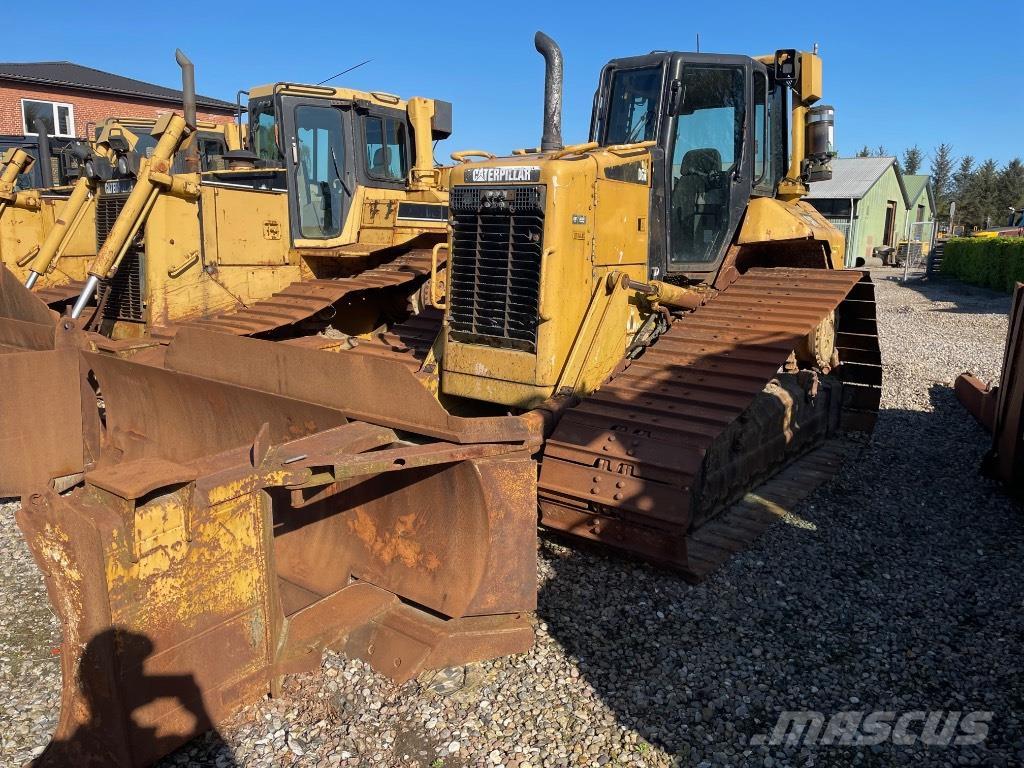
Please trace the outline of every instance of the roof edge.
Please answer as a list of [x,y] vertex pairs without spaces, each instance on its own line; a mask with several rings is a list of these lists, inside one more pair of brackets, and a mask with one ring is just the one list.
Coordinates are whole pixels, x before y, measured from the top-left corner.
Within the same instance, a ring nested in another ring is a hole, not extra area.
[[[180,100],[129,89],[120,89],[71,83],[8,73],[0,73],[0,81],[27,83],[65,90],[86,93],[98,93],[123,97],[127,96],[159,103],[172,104],[181,104]],[[197,106],[213,111],[224,111],[228,113],[235,113],[236,105],[230,102],[197,94]]]

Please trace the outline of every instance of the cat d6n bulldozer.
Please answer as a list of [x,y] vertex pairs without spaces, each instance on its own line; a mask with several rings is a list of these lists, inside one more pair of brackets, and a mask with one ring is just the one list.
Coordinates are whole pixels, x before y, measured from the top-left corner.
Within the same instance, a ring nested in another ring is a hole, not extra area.
[[[451,133],[451,106],[446,102],[418,97],[407,101],[386,93],[287,83],[256,87],[249,92],[250,133],[245,150],[223,153],[227,167],[202,167],[207,145],[191,138],[196,134],[194,76],[190,62],[179,52],[185,95],[184,115],[173,113],[161,118],[146,137],[146,150],[105,176],[90,174],[75,188],[62,216],[63,232],[55,228],[29,265],[27,284],[46,305],[69,315],[59,319],[27,306],[27,300],[0,302],[0,320],[11,329],[2,338],[10,353],[0,356],[0,400],[7,417],[7,438],[0,438],[0,495],[19,493],[46,477],[63,476],[71,483],[88,461],[77,432],[83,400],[73,376],[56,372],[76,365],[63,349],[76,345],[99,346],[109,353],[129,356],[147,350],[154,354],[187,323],[241,335],[287,336],[325,330],[343,337],[381,330],[424,305],[420,291],[447,236],[447,198],[443,170],[434,166],[432,145]],[[85,280],[42,289],[36,279],[71,261],[61,250],[88,219],[96,224],[93,257],[78,261],[76,273]],[[95,396],[86,392],[84,406],[88,411]]]
[[[109,764],[138,765],[274,688],[281,673],[314,665],[323,648],[341,649],[399,681],[431,668],[528,649],[532,636],[528,617],[535,604],[538,506],[542,525],[639,554],[699,579],[765,526],[726,506],[740,494],[842,430],[871,430],[879,400],[880,366],[871,282],[865,273],[843,271],[843,237],[800,197],[830,170],[831,110],[821,108],[821,61],[815,54],[786,49],[766,57],[661,52],[611,61],[601,73],[588,143],[563,147],[560,137],[561,51],[542,33],[535,40],[547,63],[542,146],[499,158],[477,150],[453,155],[448,248],[434,246],[425,299],[433,306],[385,332],[356,337],[317,332],[276,342],[185,323],[156,358],[110,354],[99,347],[79,353],[81,387],[102,393],[101,407],[82,409],[86,472],[66,493],[43,485],[25,497],[18,516],[65,629],[63,711],[51,754],[99,755]],[[153,699],[165,680],[179,680],[178,694]],[[285,144],[285,157],[296,171],[303,154]]]

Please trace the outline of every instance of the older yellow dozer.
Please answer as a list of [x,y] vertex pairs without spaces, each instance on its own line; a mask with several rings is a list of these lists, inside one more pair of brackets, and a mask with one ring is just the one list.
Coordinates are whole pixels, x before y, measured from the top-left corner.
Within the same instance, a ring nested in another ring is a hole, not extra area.
[[[139,766],[274,687],[280,673],[314,665],[323,648],[343,649],[399,681],[426,669],[528,649],[533,636],[527,618],[535,603],[538,506],[542,525],[632,551],[699,579],[765,526],[744,512],[719,514],[733,499],[843,429],[870,431],[879,400],[880,363],[869,276],[842,270],[843,237],[800,197],[831,170],[831,109],[821,107],[821,61],[813,54],[784,49],[767,58],[666,52],[610,61],[601,74],[588,143],[565,147],[560,140],[561,51],[541,33],[535,43],[548,61],[542,146],[501,158],[479,151],[457,153],[451,175],[450,236],[430,267],[428,309],[380,334],[295,333],[279,343],[182,323],[159,356],[113,354],[101,348],[78,353],[81,389],[98,391],[97,407],[83,409],[84,476],[66,493],[44,485],[26,496],[18,516],[65,629],[61,725],[45,758]],[[335,152],[305,169],[331,169]],[[284,159],[302,166],[297,140]]]
[[[71,370],[74,356],[57,349],[82,344],[123,356],[162,355],[161,347],[186,324],[238,334],[279,338],[327,330],[337,338],[380,331],[424,306],[420,293],[447,232],[446,174],[433,163],[432,143],[451,134],[451,107],[446,102],[418,97],[406,101],[386,93],[285,83],[251,89],[249,108],[252,131],[247,150],[222,153],[227,167],[204,163],[210,143],[194,140],[194,76],[188,59],[178,52],[184,73],[185,115],[169,114],[156,124],[136,162],[99,184],[84,182],[75,188],[62,216],[63,234],[54,229],[30,265],[27,284],[52,309],[70,308],[67,319],[36,326],[42,315],[0,302],[0,322],[9,330],[1,337],[8,353],[0,357],[1,396],[8,426],[0,444],[0,495],[13,495],[57,475],[73,483],[90,459],[77,433],[82,401]],[[86,210],[95,225],[96,250],[75,269],[86,280],[40,290],[35,281],[70,260],[56,245],[81,230]]]

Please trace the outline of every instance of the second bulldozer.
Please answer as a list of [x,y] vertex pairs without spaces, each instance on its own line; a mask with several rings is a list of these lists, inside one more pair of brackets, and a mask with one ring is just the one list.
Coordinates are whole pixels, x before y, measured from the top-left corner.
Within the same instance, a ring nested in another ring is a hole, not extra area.
[[63,213],[64,233],[53,232],[29,266],[29,281],[73,260],[48,246],[56,239],[66,244],[83,226],[87,211],[95,222],[97,250],[91,259],[74,259],[83,281],[35,291],[53,308],[70,307],[70,318],[47,321],[39,330],[40,312],[25,312],[25,302],[0,304],[7,354],[0,356],[0,379],[10,441],[0,441],[0,495],[12,495],[56,475],[73,480],[89,462],[76,437],[80,409],[91,410],[91,393],[82,398],[69,376],[54,376],[55,359],[71,360],[56,348],[83,344],[125,357],[166,343],[186,323],[239,335],[285,337],[327,329],[343,337],[380,330],[425,306],[420,292],[447,234],[446,173],[434,165],[432,145],[451,133],[451,107],[446,102],[417,97],[406,101],[389,94],[282,82],[250,90],[248,150],[224,154],[228,167],[201,171],[201,142],[189,140],[195,133],[194,78],[187,58],[180,54],[186,99],[184,115],[168,114],[154,126],[146,151],[131,170],[93,187],[81,180],[65,210],[76,202],[77,217]]

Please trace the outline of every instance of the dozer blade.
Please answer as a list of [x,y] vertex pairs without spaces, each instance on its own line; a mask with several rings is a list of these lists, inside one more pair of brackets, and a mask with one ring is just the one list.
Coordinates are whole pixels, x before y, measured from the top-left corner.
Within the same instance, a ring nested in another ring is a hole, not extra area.
[[[774,268],[750,270],[701,309],[677,321],[649,350],[609,378],[600,389],[564,414],[545,446],[539,483],[542,524],[555,530],[599,541],[680,570],[691,580],[700,580],[765,529],[760,515],[747,521],[716,514],[795,458],[841,429],[871,432],[880,400],[881,360],[878,347],[873,286],[866,272]],[[778,373],[798,344],[835,310],[837,319],[836,347],[841,363],[832,377],[820,377],[810,371],[793,374]],[[792,500],[803,494],[797,473]],[[802,476],[820,478],[826,475],[817,469]]]
[[84,466],[82,387],[86,385],[79,376],[78,334],[17,280],[6,268],[0,266],[0,497],[14,496],[45,485],[52,479],[79,474]]
[[526,651],[534,638],[529,618],[536,601],[536,464],[515,420],[493,419],[471,434],[448,416],[404,363],[381,358],[345,360],[345,355],[185,329],[171,343],[163,367],[83,352],[84,366],[97,382],[107,406],[102,456],[81,487],[62,496],[50,491],[26,497],[17,519],[48,582],[49,597],[63,624],[63,688],[60,723],[40,765],[140,766],[148,764],[238,709],[273,691],[280,674],[314,668],[325,647],[356,655],[399,682],[425,670]]
[[961,374],[955,381],[954,390],[961,403],[993,436],[992,445],[983,462],[984,472],[1006,484],[1011,493],[1024,500],[1024,283],[1017,283],[1009,315],[1008,332],[1000,381],[994,385],[987,386],[970,373]]

